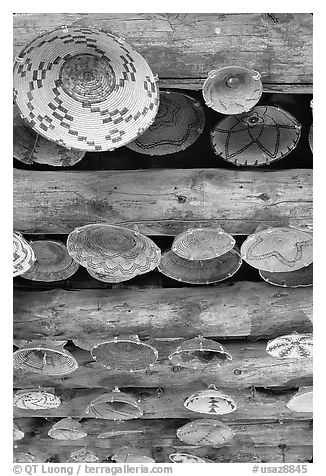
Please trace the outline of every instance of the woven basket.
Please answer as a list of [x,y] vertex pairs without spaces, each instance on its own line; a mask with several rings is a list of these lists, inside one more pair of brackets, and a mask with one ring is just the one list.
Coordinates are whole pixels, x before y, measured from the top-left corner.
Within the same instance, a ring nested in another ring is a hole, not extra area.
[[184,403],[185,408],[194,412],[207,414],[212,415],[221,415],[233,412],[237,409],[237,405],[233,399],[227,395],[224,394],[216,389],[215,385],[211,385],[205,390],[196,392],[185,400]]
[[121,392],[117,388],[112,391],[104,394],[98,397],[91,402],[85,411],[86,414],[90,417],[113,420],[126,420],[138,418],[142,416],[143,412],[139,405],[139,402],[133,397],[125,393]]
[[70,457],[67,463],[72,462],[93,463],[99,461],[99,459],[94,453],[90,451],[86,448],[82,448],[80,449],[75,451],[70,454]]
[[268,341],[266,348],[266,352],[272,356],[277,358],[284,359],[292,359],[313,358],[313,338],[312,334],[300,334],[294,333],[289,335],[280,336],[274,339]]
[[34,410],[45,409],[53,409],[58,407],[62,404],[60,398],[53,394],[47,391],[37,390],[20,390],[15,393],[13,403],[15,407],[22,409]]
[[48,432],[48,436],[54,439],[61,440],[76,440],[81,439],[87,436],[87,433],[83,430],[82,426],[78,421],[74,420],[70,417],[67,417],[57,422],[52,426]]
[[313,262],[307,266],[294,271],[286,272],[277,272],[259,271],[260,276],[268,283],[276,286],[296,288],[299,287],[307,287],[313,285]]
[[146,273],[156,268],[161,258],[161,251],[151,239],[133,230],[117,226],[102,224],[91,224],[77,228],[68,236],[67,243],[68,252],[73,259],[90,271],[94,271],[98,274],[110,277],[111,281],[106,282],[118,282],[130,279],[138,275]]
[[200,103],[191,97],[182,93],[165,91],[160,93],[160,106],[154,122],[143,134],[134,141],[127,145],[128,148],[140,153],[155,156],[176,153],[186,149],[194,143],[203,131],[205,124],[205,113]]
[[29,243],[26,241],[20,233],[13,233],[13,277],[15,277],[23,274],[31,268],[36,258],[33,250]]
[[175,280],[191,284],[208,284],[222,281],[234,275],[239,269],[242,263],[242,259],[236,249],[232,249],[232,250],[217,258],[209,260],[187,260],[178,256],[172,251],[165,252],[162,256],[161,261],[158,268],[161,273]]
[[41,240],[39,241],[29,242],[35,254],[36,260],[30,269],[22,275],[23,278],[35,281],[52,282],[68,279],[70,277],[78,270],[79,266],[69,255],[65,245],[61,242],[53,240]]
[[284,272],[293,271],[309,265],[313,262],[313,241],[311,233],[306,232],[290,227],[281,227],[277,228],[271,228],[265,229],[248,236],[241,246],[241,255],[244,260],[253,267],[263,271],[276,272]]
[[62,342],[46,341],[32,341],[15,351],[13,355],[15,364],[21,368],[46,375],[65,375],[74,372],[78,367],[78,363],[71,353],[64,349]]
[[207,463],[207,462],[204,458],[191,454],[187,453],[177,452],[178,453],[173,453],[169,455],[169,458],[171,462],[176,463]]
[[97,273],[95,270],[87,268],[87,271],[91,277],[99,281],[111,284],[116,283],[127,281],[131,279],[128,275],[124,277],[120,276],[113,276],[110,274],[106,275],[106,274]]
[[256,105],[262,94],[262,88],[261,75],[257,72],[243,67],[235,66],[230,66],[216,70],[210,71],[207,78],[204,83],[202,91],[205,102],[207,106],[222,114],[239,114],[248,111]]
[[14,441],[18,441],[24,438],[25,434],[16,423],[13,423],[13,439]]
[[132,336],[128,338],[123,338],[117,337],[100,343],[94,346],[91,351],[92,357],[103,366],[111,370],[132,371],[146,370],[148,368],[154,365],[158,357],[158,351],[153,347],[140,341],[138,336]]
[[238,166],[265,166],[286,156],[295,149],[299,141],[301,134],[301,126],[297,120],[289,113],[277,107],[271,106],[256,106],[249,112],[238,115],[233,115],[224,119],[215,126],[211,133],[211,142],[215,154],[221,157],[226,161]]
[[65,167],[74,165],[81,160],[82,160],[86,152],[74,149],[69,150],[50,141],[35,133],[31,127],[20,117],[17,106],[14,105],[13,122],[13,156],[19,161],[29,165],[34,163]]
[[112,460],[118,463],[155,463],[155,460],[147,456],[141,454],[140,451],[134,448],[127,448],[119,451],[113,455],[111,457]]
[[288,409],[295,412],[299,412],[308,413],[313,412],[313,386],[309,387],[301,387],[297,393],[288,401],[286,405]]
[[233,430],[222,422],[214,419],[197,419],[184,425],[178,429],[176,434],[179,439],[183,442],[190,445],[205,446],[219,447],[231,441],[235,434]]
[[220,343],[214,341],[200,336],[193,339],[186,340],[176,349],[168,357],[173,365],[185,368],[196,369],[214,368],[222,366],[232,360],[232,356],[228,352]]
[[180,257],[189,260],[207,260],[215,258],[225,254],[235,247],[235,241],[233,237],[225,232],[220,228],[208,228],[192,228],[185,231],[176,236],[171,247],[172,251]]
[[110,33],[93,28],[80,26],[64,27],[48,32],[37,38],[24,48],[15,60],[14,69],[14,97],[22,116],[38,134],[64,147],[92,151],[112,150],[122,146],[135,139],[149,127],[155,118],[159,104],[158,91],[153,74],[144,58],[122,39]]

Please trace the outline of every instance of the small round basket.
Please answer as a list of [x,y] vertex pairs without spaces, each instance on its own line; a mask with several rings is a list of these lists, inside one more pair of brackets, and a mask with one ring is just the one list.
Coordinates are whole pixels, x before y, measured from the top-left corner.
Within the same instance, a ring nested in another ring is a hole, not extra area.
[[76,440],[81,439],[87,436],[87,433],[83,430],[82,426],[78,421],[74,420],[70,417],[62,419],[54,424],[48,432],[48,436],[54,439],[61,440]]
[[237,405],[233,399],[227,395],[217,390],[216,385],[211,385],[205,390],[196,392],[185,400],[184,404],[185,408],[194,412],[207,414],[212,415],[221,415],[233,412],[237,409]]
[[36,259],[34,251],[30,245],[23,237],[20,233],[13,233],[13,277],[15,277],[23,274],[31,268]]
[[253,267],[263,271],[276,272],[285,272],[294,271],[309,265],[313,262],[313,240],[311,234],[291,227],[282,227],[278,228],[270,228],[262,230],[251,235],[244,241],[241,247],[241,255],[244,260]]
[[155,156],[176,153],[186,149],[193,144],[204,130],[205,122],[205,114],[203,108],[200,103],[191,97],[182,93],[166,91],[160,93],[160,104],[158,112],[152,125],[139,137],[134,141],[128,144],[127,147],[132,150],[140,153]]
[[260,276],[267,282],[272,285],[284,287],[296,288],[301,287],[308,287],[313,285],[313,262],[307,266],[294,271],[284,272],[271,272],[260,270],[259,271]]
[[169,455],[169,458],[171,462],[176,463],[208,463],[205,459],[195,455],[187,453],[177,452],[178,453],[173,453]]
[[257,72],[244,67],[234,66],[229,66],[217,70],[213,70],[208,73],[208,76],[203,85],[202,92],[206,105],[211,108],[220,113],[228,115],[233,114],[240,114],[253,108],[259,100],[262,94],[262,88],[261,75]]
[[289,113],[277,107],[271,106],[256,106],[249,112],[238,115],[229,116],[225,118],[215,126],[211,132],[211,143],[215,154],[219,156],[228,162],[238,166],[265,166],[286,156],[295,149],[299,141],[301,134],[301,126],[297,120]]
[[126,420],[138,418],[142,416],[143,412],[139,405],[139,402],[132,396],[122,392],[117,388],[112,391],[98,397],[90,403],[85,412],[89,417],[113,420]]
[[225,254],[233,249],[235,245],[235,239],[220,228],[192,228],[185,231],[176,236],[171,247],[172,251],[180,257],[189,260],[207,260],[216,258]]
[[219,447],[228,443],[235,435],[234,430],[220,421],[212,419],[196,419],[177,429],[177,437],[183,442],[190,445]]
[[159,104],[159,94],[153,74],[144,58],[122,39],[112,34],[95,28],[80,26],[65,26],[46,33],[35,39],[21,51],[14,64],[14,97],[22,117],[38,134],[64,147],[90,151],[98,151],[113,150],[135,139],[149,127],[155,118]]
[[294,359],[313,358],[313,336],[311,333],[305,334],[300,334],[294,333],[289,335],[280,336],[274,339],[268,341],[266,348],[266,352],[272,356],[276,358],[283,359]]
[[38,240],[40,241],[29,242],[34,252],[36,259],[31,268],[21,276],[24,278],[35,281],[49,282],[53,282],[67,279],[76,273],[79,267],[79,266],[68,253],[65,245],[61,242],[53,240]]
[[61,405],[61,401],[59,397],[47,391],[39,390],[20,390],[15,393],[13,403],[15,407],[22,409],[34,410],[47,409],[53,409],[58,407]]

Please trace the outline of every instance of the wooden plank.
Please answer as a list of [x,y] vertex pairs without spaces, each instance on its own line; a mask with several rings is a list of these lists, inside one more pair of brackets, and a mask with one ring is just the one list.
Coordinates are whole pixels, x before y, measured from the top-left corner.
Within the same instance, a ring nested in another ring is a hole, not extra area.
[[32,14],[15,14],[14,19],[14,57],[27,44],[39,35],[63,25],[93,26],[105,29],[125,38],[146,58],[154,73],[158,74],[164,84],[164,79],[177,79],[184,78],[196,84],[198,79],[203,80],[211,69],[235,64],[250,67],[262,73],[264,83],[312,84],[312,15],[308,13],[245,14],[185,13],[130,13],[120,14],[78,13],[74,14],[46,13],[34,13]]
[[[296,389],[275,393],[251,389],[221,389],[221,391],[233,398],[237,405],[237,410],[229,414],[218,416],[218,419],[230,423],[252,423],[256,421],[283,420],[311,419],[312,415],[308,413],[299,413],[290,411],[285,405],[296,392]],[[196,419],[201,418],[200,414],[187,410],[183,405],[185,399],[203,388],[199,385],[179,388],[134,388],[128,392],[140,401],[140,405],[144,413],[143,419],[180,418]],[[33,411],[14,408],[14,417],[69,417],[83,418],[87,416],[85,411],[90,402],[108,390],[104,389],[67,389],[56,391],[56,395],[61,398],[61,404],[58,408]],[[214,418],[215,415],[201,415],[206,418]]]
[[255,231],[258,225],[275,226],[299,225],[312,222],[312,170],[296,169],[277,171],[245,171],[218,169],[171,169],[130,171],[87,171],[43,172],[20,170],[15,169],[14,174],[14,228],[24,233],[70,233],[74,227],[96,222],[102,222],[132,227],[136,225],[141,233],[159,235],[174,235],[191,226],[220,224],[230,234],[249,234]]
[[167,289],[135,290],[125,289],[66,291],[58,289],[49,291],[36,292],[15,290],[13,302],[14,306],[14,338],[25,339],[55,337],[68,340],[82,338],[97,339],[106,335],[133,334],[138,333],[141,339],[151,337],[193,337],[200,334],[209,337],[271,337],[293,332],[312,332],[312,288],[284,289],[274,287],[266,283],[238,282],[230,286],[185,288],[181,289]]
[[[242,388],[253,386],[260,387],[298,387],[304,385],[312,385],[312,359],[276,359],[266,354],[264,341],[254,342],[228,342],[226,347],[234,359],[226,365],[217,369],[212,366],[206,370],[175,369],[166,358],[180,343],[179,340],[166,342],[156,341],[148,341],[157,348],[159,353],[159,359],[150,371],[129,373],[109,370],[94,361],[88,351],[76,350],[72,352],[79,363],[79,368],[71,374],[61,377],[44,376],[40,374],[16,369],[14,373],[14,387],[19,388],[46,386],[52,386],[58,388],[111,388],[115,386],[124,387],[172,387],[201,384],[203,389],[209,384],[215,383],[219,387]],[[90,342],[86,336],[85,341]]]

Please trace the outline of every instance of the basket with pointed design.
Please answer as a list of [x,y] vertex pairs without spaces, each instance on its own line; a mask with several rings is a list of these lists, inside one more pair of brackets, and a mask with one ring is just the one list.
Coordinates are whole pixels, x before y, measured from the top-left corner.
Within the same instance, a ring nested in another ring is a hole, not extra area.
[[219,447],[229,442],[235,435],[234,430],[222,422],[214,419],[196,419],[184,425],[178,429],[176,434],[179,439],[183,442],[190,445],[204,446]]
[[58,407],[61,405],[61,401],[59,397],[52,393],[38,389],[32,390],[20,390],[15,393],[13,403],[15,407],[22,409],[34,410],[45,409],[53,409]]
[[278,358],[284,359],[285,358],[292,359],[313,358],[313,337],[312,333],[302,334],[295,333],[278,337],[268,341],[266,348],[266,352],[272,356]]
[[66,462],[74,462],[91,463],[99,461],[99,459],[94,453],[90,451],[86,448],[82,448],[80,449],[75,451],[70,454],[70,459]]
[[216,385],[210,385],[206,390],[198,391],[196,392],[185,400],[184,403],[185,408],[194,412],[207,414],[212,415],[221,415],[233,412],[237,409],[237,405],[233,399],[227,395],[217,390]]
[[112,150],[126,144],[141,135],[153,122],[159,106],[159,95],[155,77],[144,58],[121,38],[110,33],[92,27],[76,26],[65,26],[46,33],[35,39],[20,52],[14,62],[14,97],[22,118],[40,135],[64,147],[92,151]]
[[186,149],[193,144],[204,130],[205,122],[205,114],[203,108],[200,103],[188,95],[179,92],[165,91],[160,93],[160,104],[158,112],[152,125],[140,136],[134,141],[128,144],[127,147],[132,150],[140,153],[155,156],[176,153]]
[[244,260],[253,267],[263,271],[276,272],[284,272],[293,271],[309,265],[313,262],[313,239],[310,233],[289,227],[280,227],[278,228],[268,228],[252,234],[244,241],[241,247],[241,255]]
[[251,111],[238,115],[228,116],[217,124],[211,131],[211,143],[215,154],[221,157],[226,161],[238,166],[265,166],[286,156],[295,149],[299,141],[301,134],[301,124],[289,113],[277,107],[271,106],[256,106]]
[[63,348],[64,344],[68,341],[40,341],[36,340],[29,343],[16,350],[13,355],[15,364],[23,369],[44,374],[45,375],[65,375],[74,372],[78,367],[78,363],[71,353]]
[[220,228],[212,228],[204,227],[202,228],[192,228],[185,231],[176,236],[171,247],[172,251],[180,257],[189,260],[206,260],[213,259],[225,254],[233,249],[235,245],[235,241],[233,237]]
[[24,431],[20,429],[20,428],[14,421],[13,426],[13,440],[16,441],[23,439],[25,435]]
[[72,166],[82,160],[86,152],[84,151],[73,149],[67,149],[53,142],[46,139],[38,134],[20,117],[18,109],[14,104],[13,119],[13,157],[25,164],[30,165],[34,163],[45,164],[52,166],[61,167]]
[[232,360],[232,357],[226,349],[218,342],[200,336],[185,341],[171,353],[168,357],[173,365],[186,368],[194,369],[215,368],[223,365]]
[[207,463],[207,461],[203,458],[196,455],[190,454],[189,453],[177,452],[178,453],[173,453],[169,455],[169,458],[171,462],[176,463]]
[[180,257],[171,250],[163,253],[158,268],[161,273],[175,280],[191,284],[209,284],[222,281],[234,275],[239,269],[241,267],[242,261],[241,257],[236,248],[235,248],[223,255],[216,258],[203,260],[188,260]]
[[87,432],[84,431],[81,424],[77,421],[69,417],[66,418],[62,419],[57,422],[52,426],[48,432],[48,434],[51,438],[61,440],[76,440],[81,439],[87,436]]
[[68,253],[66,247],[62,242],[54,240],[41,240],[29,242],[34,252],[36,259],[31,268],[22,275],[23,278],[35,281],[53,282],[67,279],[77,272],[79,266]]
[[133,371],[145,370],[154,365],[158,357],[158,351],[153,347],[140,341],[137,335],[133,336],[127,337],[116,337],[97,344],[91,349],[91,355],[95,360],[105,367],[112,370]]
[[140,451],[134,448],[126,448],[117,452],[113,455],[111,457],[112,460],[118,463],[155,463],[154,459],[142,454]]
[[13,277],[21,275],[30,269],[34,262],[36,258],[33,250],[29,243],[26,241],[20,233],[14,232],[13,235]]
[[139,405],[139,401],[130,395],[120,391],[117,387],[113,391],[103,394],[92,401],[84,412],[90,417],[113,420],[126,420],[138,418],[142,416],[143,412]]
[[68,236],[67,243],[68,252],[73,259],[86,268],[99,274],[106,275],[111,283],[123,281],[148,272],[156,268],[160,261],[161,255],[160,248],[149,238],[136,231],[117,226],[102,224],[91,224],[77,228]]
[[286,405],[288,409],[295,412],[299,412],[308,413],[313,412],[313,387],[311,386],[309,387],[301,387],[297,393],[288,401]]
[[272,285],[284,287],[292,287],[292,288],[313,286],[313,263],[312,263],[307,266],[294,271],[284,272],[271,272],[267,271],[259,270],[260,275],[263,279],[265,281]]
[[218,112],[226,115],[242,113],[251,109],[257,104],[262,94],[262,85],[260,73],[244,67],[236,66],[229,66],[217,70],[213,70],[208,73],[208,76],[203,85],[202,92],[206,105]]

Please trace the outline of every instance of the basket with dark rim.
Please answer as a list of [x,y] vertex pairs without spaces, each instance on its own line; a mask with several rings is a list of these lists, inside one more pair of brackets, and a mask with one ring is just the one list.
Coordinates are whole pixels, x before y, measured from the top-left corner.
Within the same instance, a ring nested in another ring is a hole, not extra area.
[[222,114],[238,114],[249,110],[257,104],[262,94],[262,85],[260,73],[244,67],[236,66],[228,66],[217,70],[213,70],[208,73],[208,76],[203,85],[202,91],[205,102],[207,106]]
[[155,77],[145,59],[120,37],[92,27],[76,26],[64,26],[39,36],[24,48],[16,58],[14,64],[14,98],[22,116],[38,134],[64,147],[92,151],[113,150],[126,144],[141,135],[152,123],[157,113],[159,102],[159,95]]
[[301,134],[301,126],[297,120],[289,113],[277,107],[271,106],[256,106],[250,111],[242,114],[229,116],[218,123],[211,131],[211,141],[214,153],[222,158],[226,161],[238,166],[265,166],[290,154],[296,147],[299,141]]
[[164,253],[162,255],[161,261],[158,268],[161,273],[175,280],[191,284],[209,284],[222,281],[232,276],[238,271],[241,266],[242,262],[241,256],[236,249],[233,249],[225,254],[216,258],[208,260],[188,260],[180,257],[171,250]]
[[222,422],[214,419],[197,419],[184,425],[178,429],[176,434],[179,439],[183,442],[190,445],[219,447],[229,442],[235,435],[233,429]]
[[293,331],[293,334],[286,335],[280,336],[274,339],[268,341],[266,347],[266,352],[272,356],[276,358],[285,359],[285,358],[292,359],[313,358],[313,336],[311,333],[303,334],[299,334]]
[[24,345],[14,352],[13,356],[15,364],[21,368],[34,372],[42,373],[45,375],[65,375],[73,372],[78,369],[78,364],[76,360],[69,351],[63,348],[63,345],[68,341],[40,341],[36,340]]
[[193,144],[204,130],[205,122],[205,114],[203,108],[200,103],[184,93],[165,91],[160,93],[160,104],[158,112],[152,125],[139,137],[134,141],[128,144],[127,147],[132,150],[140,153],[155,156],[176,153],[186,149]]
[[20,233],[14,232],[13,235],[13,277],[19,276],[23,274],[31,268],[36,259],[34,251],[30,245],[23,237]]
[[91,402],[85,411],[86,414],[90,417],[113,420],[126,420],[138,418],[142,416],[143,412],[139,405],[139,401],[130,395],[120,391],[117,387],[112,391],[104,394],[98,397]]
[[144,370],[154,365],[158,357],[158,351],[153,347],[140,341],[138,336],[129,336],[127,337],[114,337],[116,338],[106,340],[95,345],[91,350],[92,357],[103,366],[112,370],[131,371],[129,372]]
[[69,417],[60,420],[53,425],[48,432],[48,436],[54,439],[61,440],[76,440],[84,438],[88,435],[83,429],[81,423]]
[[38,241],[31,241],[30,244],[34,252],[36,259],[31,268],[21,276],[24,278],[35,281],[53,282],[67,279],[77,272],[79,266],[68,253],[66,247],[62,242],[53,240],[40,240]]
[[125,448],[120,450],[113,455],[111,457],[112,460],[118,463],[155,463],[154,459],[142,454],[140,451],[135,448]]
[[313,412],[313,389],[312,385],[307,387],[300,387],[297,393],[288,401],[286,405],[288,409],[295,412],[299,412],[308,413]]
[[67,241],[67,248],[68,252],[73,259],[83,266],[97,274],[103,275],[112,279],[108,282],[116,282],[128,280],[140,274],[146,273],[156,268],[161,258],[161,250],[152,240],[136,231],[117,226],[104,224],[91,224],[77,228],[69,234]]
[[281,227],[277,228],[270,228],[261,230],[250,235],[243,243],[241,247],[241,255],[244,260],[253,267],[263,271],[280,272],[294,271],[309,265],[313,262],[313,243],[312,234],[295,228],[287,227]]
[[60,398],[53,393],[44,390],[38,389],[32,389],[30,390],[18,390],[15,394],[13,403],[15,407],[22,409],[36,410],[43,409],[51,409],[59,407],[61,404]]
[[292,287],[292,288],[313,286],[313,263],[312,263],[307,266],[294,271],[284,272],[271,272],[260,270],[259,269],[259,273],[263,280],[267,282],[272,285],[284,287]]
[[233,412],[238,408],[234,400],[229,396],[217,390],[216,385],[210,385],[206,390],[198,391],[193,394],[184,401],[184,406],[189,410],[199,413],[203,413],[213,415],[221,415]]
[[82,160],[86,152],[84,151],[73,149],[69,150],[53,142],[46,139],[38,134],[20,117],[18,109],[16,105],[14,105],[13,120],[13,157],[23,163],[30,165],[34,163],[45,164],[52,166],[60,167],[72,166]]
[[236,243],[233,237],[222,230],[222,228],[214,228],[205,227],[201,228],[191,228],[177,235],[172,243],[171,250],[180,257],[189,260],[206,260],[215,258],[225,254],[233,249]]
[[194,369],[215,368],[223,365],[232,360],[232,357],[226,349],[218,342],[200,336],[185,341],[170,354],[168,358],[173,365],[181,367]]

